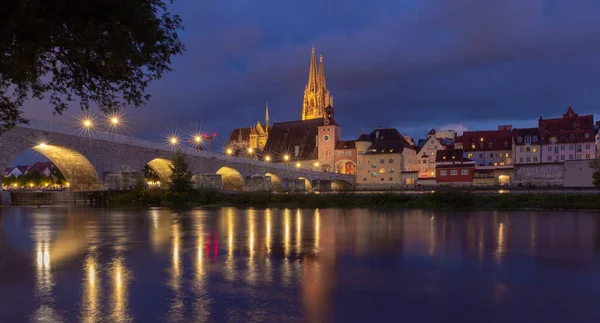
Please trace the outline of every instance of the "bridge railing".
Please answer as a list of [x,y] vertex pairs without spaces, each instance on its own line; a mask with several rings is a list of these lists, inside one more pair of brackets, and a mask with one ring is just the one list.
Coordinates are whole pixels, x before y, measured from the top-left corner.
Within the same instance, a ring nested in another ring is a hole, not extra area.
[[[40,131],[55,133],[104,141],[163,151],[172,152],[176,150],[175,148],[167,144],[157,142],[128,136],[119,134],[105,132],[97,130],[89,131],[83,131],[72,126],[65,124],[54,123],[37,120],[30,120],[28,124],[17,126],[19,127],[32,129]],[[188,147],[178,147],[176,148],[187,155],[209,158],[214,158],[229,162],[249,164],[255,166],[266,166],[265,162],[257,160],[253,160],[237,157],[227,156],[219,153],[196,149]],[[309,172],[322,174],[323,173],[306,169],[298,169],[291,165],[272,163],[268,167],[281,170],[296,170],[305,173]],[[346,175],[334,174],[340,177],[351,177],[351,175]]]

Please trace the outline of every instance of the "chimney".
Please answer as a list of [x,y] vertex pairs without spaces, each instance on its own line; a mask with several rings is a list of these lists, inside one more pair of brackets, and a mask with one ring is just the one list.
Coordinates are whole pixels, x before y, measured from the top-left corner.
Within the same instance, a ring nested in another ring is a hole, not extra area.
[[543,120],[542,116],[540,116],[539,119],[540,121]]

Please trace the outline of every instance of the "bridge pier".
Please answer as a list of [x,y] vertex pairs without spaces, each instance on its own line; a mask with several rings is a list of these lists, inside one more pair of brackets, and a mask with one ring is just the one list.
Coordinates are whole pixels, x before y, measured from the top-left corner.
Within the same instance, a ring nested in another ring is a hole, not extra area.
[[314,191],[318,191],[322,192],[331,191],[332,189],[332,181],[330,180],[325,180],[315,179],[317,180],[313,180],[312,185]]
[[305,179],[300,179],[284,178],[282,182],[282,188],[284,192],[305,192],[306,190],[306,184]]
[[106,189],[111,190],[124,190],[133,189],[139,180],[144,180],[144,176],[143,172],[125,172],[118,171],[114,172],[104,172],[104,184]]
[[223,190],[223,184],[222,175],[218,174],[214,174],[210,173],[211,174],[198,174],[193,176],[194,186],[199,189],[212,189]]
[[258,191],[265,192],[270,192],[272,191],[272,187],[271,178],[268,176],[262,176],[254,175],[248,177],[246,183],[246,191],[251,192],[260,192]]

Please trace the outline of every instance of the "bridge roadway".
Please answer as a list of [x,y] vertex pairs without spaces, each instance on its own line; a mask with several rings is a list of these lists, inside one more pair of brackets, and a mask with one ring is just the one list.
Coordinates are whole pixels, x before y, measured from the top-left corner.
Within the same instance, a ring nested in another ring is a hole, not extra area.
[[[32,149],[42,154],[55,164],[69,183],[70,191],[91,191],[107,189],[106,175],[113,173],[130,173],[141,172],[146,164],[159,174],[162,183],[167,183],[171,172],[169,167],[174,148],[166,144],[141,139],[122,135],[97,131],[84,132],[72,126],[32,120],[28,125],[20,125],[0,136],[0,168],[4,169],[19,154],[28,149]],[[320,172],[294,167],[293,165],[268,163],[261,161],[229,156],[213,152],[184,147],[177,148],[184,153],[193,174],[220,174],[225,190],[229,186],[242,190],[251,175],[270,176],[274,187],[285,179],[304,179],[307,187],[316,181],[329,181],[343,185],[354,185],[355,176],[325,172]]]

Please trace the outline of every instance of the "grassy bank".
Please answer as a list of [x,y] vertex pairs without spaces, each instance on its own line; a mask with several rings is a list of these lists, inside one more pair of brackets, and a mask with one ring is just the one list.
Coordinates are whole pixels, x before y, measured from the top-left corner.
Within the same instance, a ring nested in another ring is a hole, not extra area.
[[266,207],[313,208],[393,208],[416,209],[586,209],[600,209],[600,194],[580,194],[574,193],[568,194],[552,193],[502,194],[488,195],[457,191],[410,195],[406,194],[383,193],[377,194],[356,194],[350,193],[328,194],[273,194],[266,192],[227,194],[213,190],[195,191],[188,193],[173,194],[167,191],[155,190],[146,190],[121,193],[110,198],[110,204],[114,206],[179,206],[194,207],[203,206]]

